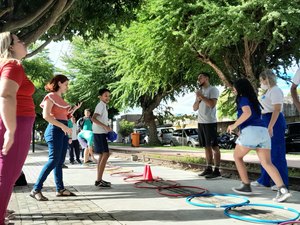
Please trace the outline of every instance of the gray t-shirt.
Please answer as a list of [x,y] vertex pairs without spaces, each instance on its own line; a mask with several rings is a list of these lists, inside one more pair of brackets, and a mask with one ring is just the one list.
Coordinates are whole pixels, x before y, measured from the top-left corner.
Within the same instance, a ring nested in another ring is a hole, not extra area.
[[[199,105],[198,114],[198,123],[215,123],[217,122],[216,113],[216,106],[212,108],[208,107],[206,103],[203,101],[201,101]],[[208,86],[207,88],[203,88],[201,89],[202,93],[206,98],[213,99],[218,99],[219,95],[219,92],[217,88],[213,86]]]

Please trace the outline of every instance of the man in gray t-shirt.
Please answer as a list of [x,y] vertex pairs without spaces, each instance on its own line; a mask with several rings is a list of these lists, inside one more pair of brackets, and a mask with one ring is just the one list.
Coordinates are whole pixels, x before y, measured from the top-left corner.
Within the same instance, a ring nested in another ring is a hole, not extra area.
[[[219,96],[219,92],[217,88],[210,85],[209,80],[209,74],[201,73],[198,77],[199,90],[196,91],[196,97],[195,102],[193,106],[193,110],[196,111],[198,110],[198,130],[199,140],[200,146],[204,147],[205,151],[207,167],[199,176],[205,176],[205,178],[210,179],[221,177],[219,170],[220,162],[220,154],[217,137],[218,136],[217,131],[216,106],[217,100]],[[215,166],[214,170],[212,169],[213,161]]]

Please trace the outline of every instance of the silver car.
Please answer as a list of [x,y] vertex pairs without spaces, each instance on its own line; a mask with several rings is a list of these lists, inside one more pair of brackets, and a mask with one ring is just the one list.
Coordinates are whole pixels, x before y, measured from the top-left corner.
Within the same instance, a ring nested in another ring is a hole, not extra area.
[[172,134],[174,130],[175,129],[168,127],[160,127],[158,128],[157,129],[157,133],[159,141],[164,145],[166,144],[170,144],[170,143],[172,139]]
[[198,129],[196,128],[185,128],[183,129],[178,129],[173,132],[172,139],[170,143],[171,146],[176,146],[181,145],[193,147],[199,146],[198,131]]

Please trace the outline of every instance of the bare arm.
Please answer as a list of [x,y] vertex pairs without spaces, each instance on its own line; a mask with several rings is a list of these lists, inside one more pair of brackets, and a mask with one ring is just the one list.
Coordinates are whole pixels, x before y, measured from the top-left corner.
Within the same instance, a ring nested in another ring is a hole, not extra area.
[[230,133],[240,125],[246,121],[252,114],[251,108],[248,106],[243,106],[242,109],[243,113],[242,114],[236,121],[234,124],[228,126],[227,131],[228,132]]
[[6,131],[4,135],[4,142],[2,148],[2,152],[5,156],[6,155],[11,147],[14,141],[14,136],[16,128],[16,104],[17,106],[16,94],[19,88],[19,86],[15,81],[8,79],[0,79],[0,115],[6,129]]
[[216,106],[217,100],[218,99],[212,98],[211,99],[206,97],[199,91],[197,91],[196,94],[197,97],[195,98],[199,100],[199,104],[202,100],[208,107],[213,108]]
[[292,85],[290,90],[293,101],[294,104],[299,112],[300,112],[300,103],[297,91],[297,85],[293,84]]
[[94,113],[91,120],[92,120],[93,123],[97,124],[97,125],[102,127],[107,131],[109,132],[113,130],[108,126],[104,124],[97,119],[98,118],[96,117],[101,115],[97,113]]
[[281,104],[274,104],[274,111],[272,113],[271,119],[268,126],[268,130],[271,137],[273,136],[273,128],[276,122],[281,111]]
[[53,102],[49,99],[46,99],[44,103],[43,112],[43,118],[48,122],[56,126],[61,128],[64,132],[66,134],[72,135],[72,129],[60,122],[51,116],[51,110],[53,106]]

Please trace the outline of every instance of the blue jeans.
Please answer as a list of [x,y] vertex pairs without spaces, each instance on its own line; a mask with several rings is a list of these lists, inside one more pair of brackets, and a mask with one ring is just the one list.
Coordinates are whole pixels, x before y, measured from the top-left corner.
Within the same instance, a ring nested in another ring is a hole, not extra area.
[[[54,177],[57,191],[64,189],[62,169],[62,165],[64,162],[67,151],[68,145],[68,136],[64,134],[61,128],[48,123],[45,133],[45,139],[48,145],[49,152],[48,156],[49,156],[48,162],[44,166],[33,188],[34,190],[39,191],[42,189],[44,181],[45,181],[52,170],[54,169]],[[61,120],[59,121],[63,123],[67,126],[67,121]]]

